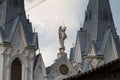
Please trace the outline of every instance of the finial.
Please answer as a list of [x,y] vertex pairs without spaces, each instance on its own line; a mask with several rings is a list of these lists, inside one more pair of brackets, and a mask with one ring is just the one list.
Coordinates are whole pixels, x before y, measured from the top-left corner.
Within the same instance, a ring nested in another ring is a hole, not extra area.
[[35,32],[35,27],[34,29],[34,34]]
[[81,31],[83,31],[83,27],[81,22],[80,27],[81,25],[80,30]]
[[74,42],[73,44],[73,49],[74,47]]
[[28,18],[29,20],[29,16],[30,16],[28,13]]
[[39,55],[40,53],[40,49],[38,49],[39,51]]
[[82,23],[80,23],[80,28],[83,28]]
[[27,20],[29,23],[29,13],[27,16]]

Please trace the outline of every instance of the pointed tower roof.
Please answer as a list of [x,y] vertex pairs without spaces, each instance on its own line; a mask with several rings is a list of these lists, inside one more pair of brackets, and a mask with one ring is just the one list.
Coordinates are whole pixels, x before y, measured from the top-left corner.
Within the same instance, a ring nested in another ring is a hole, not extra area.
[[113,35],[116,41],[117,42],[118,42],[118,38],[115,27],[113,19],[111,10],[109,0],[89,0],[89,5],[88,3],[87,9],[85,13],[85,19],[83,27],[83,29],[87,31],[87,37],[88,35],[87,42],[87,47],[89,47],[91,41],[94,40],[96,44],[98,47],[99,48],[100,48],[102,40],[103,40],[103,38],[105,31],[109,29],[110,28],[111,28]]
[[74,47],[70,49],[70,61],[73,61],[74,59],[74,50],[75,48]]
[[0,16],[1,16],[0,21],[0,27],[2,27],[6,28],[7,27],[8,29],[8,24],[10,29],[10,24],[12,21],[13,20],[17,17],[21,15],[21,19],[22,18],[26,19],[24,7],[24,0],[1,0],[0,3],[0,9],[1,7],[0,11],[1,9]]
[[0,0],[0,44],[7,43],[11,43],[13,37],[16,31],[17,27],[19,27],[18,25],[20,22],[23,28],[25,37],[27,44],[27,46],[36,47],[38,47],[38,43],[37,38],[38,38],[37,34],[33,32],[32,28],[32,24],[29,22],[30,21],[26,19],[26,16],[24,6],[24,0]]

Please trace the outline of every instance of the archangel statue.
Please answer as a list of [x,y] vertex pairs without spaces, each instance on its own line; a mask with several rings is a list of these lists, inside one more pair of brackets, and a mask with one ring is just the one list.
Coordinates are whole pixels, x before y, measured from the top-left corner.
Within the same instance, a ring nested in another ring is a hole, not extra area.
[[59,38],[60,48],[65,50],[64,41],[67,37],[66,32],[65,34],[66,29],[65,25],[64,27],[60,26],[59,29]]

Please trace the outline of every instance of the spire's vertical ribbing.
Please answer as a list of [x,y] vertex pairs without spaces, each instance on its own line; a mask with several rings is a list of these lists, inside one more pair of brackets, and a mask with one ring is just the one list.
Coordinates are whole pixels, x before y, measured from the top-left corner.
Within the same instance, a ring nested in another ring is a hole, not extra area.
[[103,39],[103,38],[105,31],[109,29],[110,27],[112,30],[113,34],[115,38],[117,37],[115,28],[113,19],[111,10],[109,0],[89,0],[89,4],[88,4],[86,13],[85,14],[84,28],[87,32],[89,37],[87,43],[88,41],[88,46],[93,39],[96,43],[99,48],[101,43],[101,42]]

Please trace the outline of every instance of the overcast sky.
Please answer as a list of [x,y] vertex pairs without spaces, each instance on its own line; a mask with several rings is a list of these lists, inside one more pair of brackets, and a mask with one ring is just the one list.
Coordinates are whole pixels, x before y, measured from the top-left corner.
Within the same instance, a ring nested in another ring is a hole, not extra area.
[[[77,32],[81,26],[80,24],[83,24],[85,10],[88,3],[88,0],[47,0],[43,2],[39,5],[34,8],[33,8],[29,11],[27,10],[39,2],[41,1],[39,0],[26,0],[25,2],[26,12],[27,16],[28,14],[30,15],[29,18],[32,23],[33,27],[34,27],[36,32],[38,32],[39,38],[39,42],[40,52],[41,52],[46,66],[52,65],[54,61],[57,57],[57,53],[59,52],[59,47],[58,30],[59,26],[61,25],[63,26],[64,24],[67,28],[67,36],[68,36],[66,40],[65,41],[66,51],[67,52],[69,57],[69,53],[70,49],[73,45],[74,42],[75,44],[76,36]],[[120,34],[120,0],[110,0],[112,10],[116,27],[119,34]]]

